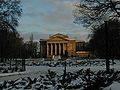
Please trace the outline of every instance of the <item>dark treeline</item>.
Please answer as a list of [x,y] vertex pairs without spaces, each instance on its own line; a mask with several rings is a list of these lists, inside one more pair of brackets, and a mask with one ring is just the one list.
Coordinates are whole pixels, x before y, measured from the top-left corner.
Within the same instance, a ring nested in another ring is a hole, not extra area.
[[[74,23],[79,24],[83,24],[84,27],[91,27],[95,25],[100,25],[102,21],[103,23],[105,20],[105,24],[99,31],[99,28],[98,27],[98,31],[93,31],[93,36],[91,40],[90,39],[90,43],[91,45],[89,46],[93,47],[92,50],[93,50],[95,55],[98,57],[102,58],[106,58],[106,70],[108,73],[110,68],[109,65],[109,59],[112,58],[112,59],[115,58],[119,58],[120,56],[119,57],[120,52],[119,45],[119,38],[118,36],[118,41],[115,37],[120,35],[118,35],[119,31],[118,33],[119,29],[117,32],[117,27],[115,30],[109,30],[110,29],[109,27],[108,30],[110,31],[105,30],[107,29],[107,26],[108,19],[120,18],[120,1],[118,0],[83,0],[80,2],[75,4],[75,10],[73,12],[74,19]],[[111,32],[113,32],[114,32],[114,36],[113,36]],[[105,46],[105,40],[106,42],[106,49]],[[94,33],[98,33],[98,37],[96,34]],[[100,39],[95,39],[95,38],[99,38]],[[101,35],[101,31],[102,29],[102,33]],[[116,36],[115,35],[115,33],[117,33]],[[105,57],[105,53],[106,51],[106,55]],[[106,28],[106,29],[104,28],[105,26]],[[111,37],[110,34],[110,32],[111,33]],[[114,22],[113,24],[115,25]],[[112,28],[113,26],[110,27]],[[106,36],[105,34],[106,32]]]
[[[108,39],[107,44],[108,42],[108,54],[110,59],[115,59],[116,57],[116,59],[120,58],[120,21],[117,19],[113,19],[115,20],[109,20],[107,23]],[[97,57],[101,58],[105,58],[106,54],[106,41],[105,37],[106,39],[105,28],[105,24],[102,24],[102,25],[95,27],[94,27],[92,31],[93,31],[93,35],[92,33],[91,38],[89,42],[89,47],[94,55]]]
[[21,51],[23,50],[21,50],[23,47],[23,39],[22,39],[17,31],[14,31],[9,28],[9,26],[2,22],[0,24],[0,57],[2,62],[4,59],[14,58],[21,57]]
[[7,60],[8,59],[24,58],[31,57],[29,56],[33,57],[33,54],[30,53],[33,53],[34,48],[32,50],[28,50],[32,47],[28,48],[26,48],[30,45],[25,43],[24,44],[23,39],[17,31],[17,27],[19,23],[19,18],[21,17],[22,13],[22,8],[21,1],[19,0],[1,0],[0,3],[0,61],[2,62]]
[[23,42],[23,39],[17,31],[14,31],[9,28],[9,26],[8,26],[4,23],[1,22],[0,25],[0,61],[2,62],[7,60],[8,59],[23,58],[27,58],[31,57],[33,58],[37,57],[37,52],[36,54],[37,50],[37,42],[35,42],[31,41],[31,40],[27,42]]
[[38,46],[38,42],[33,40],[33,33],[30,37],[30,40],[25,42],[24,45],[24,47],[26,51],[26,56],[24,57],[29,58],[34,58],[39,57],[39,53],[37,53]]
[[18,55],[18,49],[21,45],[22,43],[22,39],[18,33],[16,29],[18,25],[19,18],[20,18],[22,14],[21,3],[20,1],[12,0],[4,0],[0,1],[0,61],[3,61],[9,58],[13,58],[18,57],[19,53]]

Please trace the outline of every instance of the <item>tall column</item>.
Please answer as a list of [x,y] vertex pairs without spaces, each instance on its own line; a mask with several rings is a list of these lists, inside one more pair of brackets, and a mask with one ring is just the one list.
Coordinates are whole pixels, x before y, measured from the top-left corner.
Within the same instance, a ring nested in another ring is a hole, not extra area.
[[55,55],[55,43],[53,43],[53,55]]
[[51,42],[51,57],[53,54],[53,44]]
[[59,42],[59,55],[61,55],[61,46]]
[[65,47],[66,49],[64,50],[67,50],[67,43],[65,43]]
[[51,44],[49,44],[49,55],[51,55]]
[[49,54],[49,46],[47,42],[47,58]]
[[55,42],[55,55],[57,55],[57,46]]
[[65,44],[63,42],[63,54],[65,54]]

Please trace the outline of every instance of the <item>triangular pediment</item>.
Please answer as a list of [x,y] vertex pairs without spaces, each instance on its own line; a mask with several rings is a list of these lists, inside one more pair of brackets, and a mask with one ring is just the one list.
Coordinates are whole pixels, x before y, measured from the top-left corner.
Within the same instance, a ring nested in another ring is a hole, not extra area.
[[67,38],[55,37],[51,37],[53,38],[49,38],[48,41],[68,41],[68,39]]
[[68,36],[63,34],[58,33],[56,34],[55,34],[49,37],[50,38],[57,37],[68,38],[70,38]]
[[69,40],[67,35],[64,35],[59,33],[54,35],[53,35],[49,37],[48,41],[68,41]]

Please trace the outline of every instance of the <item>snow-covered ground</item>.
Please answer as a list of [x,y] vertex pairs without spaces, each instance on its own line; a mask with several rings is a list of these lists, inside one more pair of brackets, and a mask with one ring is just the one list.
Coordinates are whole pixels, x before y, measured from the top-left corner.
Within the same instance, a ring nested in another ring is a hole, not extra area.
[[120,90],[120,83],[116,82],[113,82],[111,85],[103,89],[104,90]]
[[[0,82],[2,82],[6,80],[16,80],[16,79],[29,77],[32,78],[37,78],[41,75],[46,75],[48,72],[48,70],[55,71],[58,75],[62,75],[63,74],[64,66],[65,65],[58,65],[54,67],[48,65],[45,63],[49,63],[53,65],[56,64],[57,61],[52,62],[48,61],[44,61],[46,62],[42,62],[42,64],[38,65],[27,65],[26,67],[26,71],[22,72],[6,73],[1,73],[0,76]],[[72,63],[72,64],[68,62],[71,62],[71,61],[67,61],[67,66],[66,68],[67,72],[75,72],[81,69],[85,69],[85,70],[89,68],[90,68],[90,70],[94,71],[105,70],[105,61],[103,60],[98,59],[94,60],[90,60],[92,61],[88,63],[86,63],[83,64],[83,62],[88,62],[88,60],[83,61],[85,60],[72,61]],[[116,82],[112,82],[114,83],[109,86],[103,89],[104,90],[120,90],[117,88],[120,88],[120,83]],[[110,68],[116,70],[120,70],[120,62],[119,60],[115,60],[115,63],[117,64],[110,65]],[[26,64],[30,64],[32,63],[28,63]]]

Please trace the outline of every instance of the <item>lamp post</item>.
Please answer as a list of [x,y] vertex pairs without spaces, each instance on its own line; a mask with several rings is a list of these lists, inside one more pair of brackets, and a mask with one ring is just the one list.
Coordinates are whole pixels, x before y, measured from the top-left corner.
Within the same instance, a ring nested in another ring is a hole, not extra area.
[[105,34],[105,56],[106,66],[106,70],[108,74],[110,70],[109,57],[109,41],[108,28],[108,22],[110,18],[106,16],[103,17],[104,22]]
[[108,38],[109,40],[108,35],[109,37],[108,32],[108,21],[107,20],[103,21],[105,22],[105,52],[106,56],[105,54],[106,62],[106,70],[108,74],[110,70],[109,57],[109,45]]
[[[109,40],[108,29],[108,21],[109,21],[108,17],[103,17],[103,19],[105,23],[105,41],[106,51],[105,49],[106,53],[106,70],[108,74],[110,72],[110,68],[109,57],[109,44],[108,40],[109,42],[108,38]],[[115,9],[116,13],[120,16],[120,1],[118,0],[115,1],[115,2],[113,0],[110,1],[112,5]],[[114,5],[113,2],[114,2],[115,3]]]

